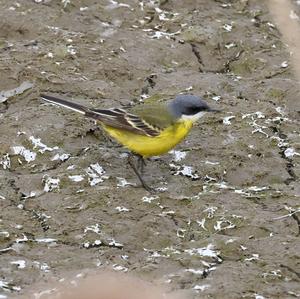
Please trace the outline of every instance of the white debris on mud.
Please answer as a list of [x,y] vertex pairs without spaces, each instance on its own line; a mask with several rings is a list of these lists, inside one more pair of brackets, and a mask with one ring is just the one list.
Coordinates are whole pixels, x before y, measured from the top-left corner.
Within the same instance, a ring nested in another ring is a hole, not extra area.
[[7,238],[9,238],[10,235],[9,232],[5,231],[0,231],[0,236],[2,239]]
[[90,186],[94,186],[104,181],[104,180],[109,178],[106,174],[105,176],[105,171],[102,166],[99,165],[99,163],[94,163],[96,164],[91,164],[86,170],[87,175],[89,176],[89,180]]
[[100,234],[101,230],[100,225],[97,223],[94,225],[87,226],[84,230],[85,235],[88,232],[93,232],[97,234]]
[[187,154],[186,152],[177,150],[172,150],[169,152],[172,156],[173,154],[173,160],[176,162],[183,160],[185,158]]
[[300,156],[300,153],[296,152],[295,149],[290,147],[291,148],[287,148],[284,152],[285,157],[287,158],[291,158],[295,156]]
[[36,158],[36,153],[31,151],[23,146],[13,146],[12,149],[15,155],[21,155],[25,160],[25,161],[29,163],[30,162],[34,161]]
[[[152,39],[160,39],[164,37],[167,39],[171,39],[170,38],[181,33],[181,30],[178,30],[178,31],[171,33],[160,31],[156,31],[151,35],[148,36]],[[150,31],[152,31],[151,29]],[[145,29],[144,30],[145,32]]]
[[117,206],[115,209],[119,212],[129,212],[130,210],[128,208],[121,206]]
[[44,186],[44,191],[47,192],[55,191],[59,191],[59,187],[60,179],[58,178],[54,178],[50,177],[47,175],[46,174],[43,178]]
[[235,116],[226,116],[228,117],[224,117],[223,120],[223,124],[226,125],[231,125],[231,121],[230,120],[235,118]]
[[202,292],[211,287],[211,285],[209,284],[205,284],[201,285],[196,285],[192,288],[197,291],[201,291]]
[[33,261],[33,264],[35,268],[39,269],[43,272],[47,273],[50,272],[50,266],[45,262]]
[[36,238],[34,241],[38,243],[53,243],[57,242],[57,239],[51,238]]
[[110,239],[112,240],[107,244],[110,246],[119,248],[123,248],[124,246],[122,243],[118,242],[114,239]]
[[187,272],[197,275],[203,275],[204,271],[203,269],[196,269],[188,268],[190,269],[185,269],[185,272]]
[[[21,287],[17,286],[16,286],[11,282],[6,281],[2,280],[0,280],[0,289],[7,290],[16,291],[20,291],[21,289]],[[4,297],[2,298],[6,298],[8,297]]]
[[64,153],[62,154],[57,154],[50,160],[53,161],[59,160],[63,162],[69,159],[70,155],[71,154]]
[[41,138],[35,138],[34,136],[30,136],[29,139],[32,143],[34,147],[32,148],[34,149],[39,148],[39,150],[38,151],[43,154],[44,153],[47,151],[51,151],[50,152],[54,150],[57,150],[58,148],[57,146],[52,148],[47,146],[47,145],[42,142],[41,143]]
[[205,257],[212,257],[217,259],[218,260],[222,261],[220,257],[219,259],[220,251],[215,250],[215,246],[212,244],[208,244],[206,247],[198,248],[187,249],[184,251],[190,255],[197,255]]
[[10,157],[8,153],[5,154],[5,156],[4,154],[0,160],[0,166],[1,164],[4,170],[9,169],[10,169],[11,165],[11,162]]
[[221,27],[227,32],[231,32],[233,27],[232,24],[225,24]]
[[73,176],[68,176],[68,178],[72,181],[76,182],[80,182],[84,180],[84,176],[80,175],[71,175]]
[[149,196],[144,196],[142,199],[142,201],[148,203],[153,203],[151,202],[159,198],[159,196],[153,196],[147,197]]
[[192,166],[182,165],[183,166],[176,165],[172,163],[170,165],[171,169],[173,169],[178,170],[173,174],[176,175],[174,176],[181,175],[191,178],[192,180],[196,180],[200,178],[200,177],[197,173],[193,168]]
[[128,268],[117,264],[114,264],[113,266],[113,270],[117,271],[126,272],[128,271]]
[[220,101],[221,97],[222,96],[217,95],[213,95],[215,96],[212,96],[212,100],[216,101],[216,102]]
[[23,201],[25,199],[31,198],[33,198],[38,194],[34,191],[31,191],[28,193],[23,193],[24,196],[22,196]]
[[252,254],[251,257],[243,259],[245,260],[243,261],[254,261],[259,260],[259,254]]
[[18,269],[24,269],[26,266],[26,261],[24,260],[18,260],[10,262],[11,264],[16,265]]
[[232,43],[228,43],[224,45],[226,49],[229,49],[237,46],[235,43],[231,42]]
[[107,6],[106,5],[106,9],[114,9],[123,7],[126,8],[130,8],[130,5],[125,3],[118,2],[113,0],[109,0],[110,3],[112,3]]
[[117,177],[116,176],[117,182],[117,187],[123,187],[131,185],[133,185],[132,183],[128,182],[125,178]]

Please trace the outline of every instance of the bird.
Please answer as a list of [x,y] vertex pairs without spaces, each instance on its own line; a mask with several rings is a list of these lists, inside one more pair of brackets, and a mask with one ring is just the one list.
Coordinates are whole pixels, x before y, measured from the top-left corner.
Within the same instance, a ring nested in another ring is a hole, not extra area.
[[[128,161],[144,188],[150,192],[155,191],[145,181],[142,176],[143,168],[146,164],[145,159],[154,156],[159,156],[168,152],[172,149],[186,137],[192,128],[195,122],[201,118],[206,112],[218,112],[219,110],[209,107],[202,97],[188,94],[181,94],[170,100],[153,103],[149,103],[145,102],[127,109],[120,108],[100,109],[89,108],[75,102],[51,95],[41,93],[40,97],[46,102],[67,108],[80,113],[86,117],[94,120],[115,140],[130,151],[130,155]],[[134,156],[138,156],[137,168],[132,158]]]

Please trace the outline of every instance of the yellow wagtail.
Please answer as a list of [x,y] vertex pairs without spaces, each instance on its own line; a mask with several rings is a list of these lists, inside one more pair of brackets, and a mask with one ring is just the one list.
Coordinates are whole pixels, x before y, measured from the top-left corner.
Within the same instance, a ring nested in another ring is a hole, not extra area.
[[[42,94],[41,98],[47,102],[65,107],[80,113],[97,121],[107,133],[132,152],[139,157],[138,163],[138,168],[142,169],[145,164],[144,158],[161,155],[169,151],[185,138],[196,121],[207,112],[214,112],[219,110],[210,108],[202,98],[192,95],[179,95],[174,99],[169,101],[151,104],[144,103],[126,110],[120,108],[102,109],[94,109],[88,108],[76,103],[48,95]],[[144,188],[149,191],[152,190],[144,181],[141,175],[131,159],[129,158],[129,163],[140,180]]]

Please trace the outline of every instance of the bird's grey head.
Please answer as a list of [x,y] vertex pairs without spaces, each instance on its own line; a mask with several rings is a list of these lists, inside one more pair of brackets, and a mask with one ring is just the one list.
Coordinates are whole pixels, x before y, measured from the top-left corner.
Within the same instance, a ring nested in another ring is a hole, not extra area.
[[210,108],[207,104],[201,97],[192,95],[178,95],[175,99],[170,102],[169,105],[171,112],[176,118],[184,118],[194,120],[196,120],[202,116],[207,112],[218,111]]

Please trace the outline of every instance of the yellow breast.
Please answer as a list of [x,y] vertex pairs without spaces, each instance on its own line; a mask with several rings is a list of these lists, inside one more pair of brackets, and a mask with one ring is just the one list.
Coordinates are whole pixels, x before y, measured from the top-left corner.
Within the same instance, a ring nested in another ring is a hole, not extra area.
[[142,135],[137,134],[123,130],[103,125],[104,129],[108,132],[108,134],[117,140],[121,144],[126,147],[133,152],[142,156],[146,158],[151,156],[155,156],[163,154],[167,152],[178,144],[188,134],[191,129],[193,125],[193,121],[189,120],[185,120],[177,123],[167,128],[160,133],[160,135],[153,137]]

